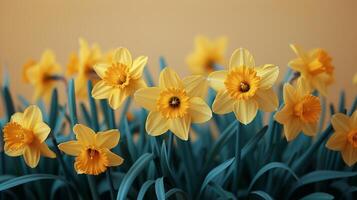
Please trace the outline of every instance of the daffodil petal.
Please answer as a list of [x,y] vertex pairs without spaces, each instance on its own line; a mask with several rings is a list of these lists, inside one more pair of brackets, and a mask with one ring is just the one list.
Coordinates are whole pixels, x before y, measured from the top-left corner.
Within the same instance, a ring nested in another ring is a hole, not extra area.
[[300,76],[297,81],[297,89],[296,89],[298,94],[305,95],[309,94],[310,92],[311,94],[311,89],[308,83],[308,82],[305,77]]
[[126,65],[128,67],[130,67],[132,64],[132,58],[131,54],[127,48],[122,47],[118,49],[117,49],[114,56],[114,60],[119,63]]
[[224,70],[219,70],[221,71],[217,71],[210,73],[210,74],[208,78],[210,86],[216,91],[219,91],[225,89],[225,84],[224,84],[226,77],[228,73],[228,71]]
[[169,128],[176,136],[182,140],[188,141],[190,126],[191,122],[191,118],[189,116],[185,116],[181,118],[177,118],[169,119]]
[[250,100],[240,100],[234,103],[233,108],[236,118],[242,123],[246,125],[253,121],[257,113],[258,109],[258,105],[256,101],[252,99],[248,99]]
[[283,99],[285,103],[294,102],[295,102],[296,96],[296,91],[295,89],[291,84],[287,83],[285,85],[284,83],[283,92]]
[[285,123],[289,120],[290,120],[291,117],[293,113],[292,108],[290,106],[286,106],[286,104],[281,110],[276,113],[274,117],[276,121],[280,123],[280,124],[284,124]]
[[70,141],[59,144],[58,147],[59,149],[69,155],[74,156],[78,156],[80,153],[82,149],[82,145],[77,141],[73,141],[75,140],[71,141]]
[[235,102],[229,95],[229,94],[226,90],[222,90],[218,92],[214,101],[212,105],[212,109],[214,113],[221,114],[225,114],[229,113],[233,111],[233,105]]
[[271,88],[277,79],[279,74],[279,67],[274,65],[268,64],[260,68],[257,68],[257,75],[262,78],[261,79],[259,83],[259,87],[262,89],[267,89]]
[[190,116],[191,114],[191,119],[193,123],[203,123],[211,119],[212,115],[211,109],[209,107],[204,100],[198,97],[194,97],[189,100],[190,105],[189,110]]
[[148,58],[147,56],[140,56],[134,60],[132,65],[130,69],[129,67],[129,71],[132,77],[132,78],[137,79],[141,77],[145,66],[146,66]]
[[107,149],[105,149],[105,152],[108,159],[108,164],[109,168],[111,166],[117,166],[121,165],[124,161],[124,159],[116,154]]
[[194,76],[189,76],[183,79],[184,86],[187,93],[190,97],[199,97],[203,98],[206,96],[208,88],[208,84],[207,80],[204,76],[200,75],[192,75]]
[[93,98],[98,99],[105,99],[109,98],[113,89],[113,87],[109,86],[105,83],[106,82],[102,80],[100,81],[94,85],[94,86],[91,93],[93,97]]
[[119,108],[122,104],[126,98],[127,96],[124,90],[116,89],[112,91],[110,96],[109,99],[109,104],[111,107],[111,108],[115,110]]
[[328,91],[327,88],[327,82],[329,78],[326,74],[323,74],[319,75],[311,79],[311,83],[312,87],[316,89],[321,95],[326,96],[327,96]]
[[288,142],[296,138],[299,133],[300,133],[302,128],[301,127],[301,122],[298,120],[292,119],[288,121],[284,125],[284,130],[285,136]]
[[255,98],[259,106],[263,111],[268,112],[272,112],[276,110],[279,104],[277,95],[275,93],[271,87],[270,89],[264,90],[261,89],[257,90]]
[[134,94],[134,99],[136,103],[148,110],[152,111],[156,110],[156,103],[161,91],[160,88],[156,87],[150,87],[148,88],[144,88],[137,90]]
[[295,59],[289,62],[288,65],[292,69],[299,72],[305,72],[306,70],[305,68],[306,64],[302,59],[298,58],[299,59]]
[[24,152],[23,157],[25,161],[25,162],[29,167],[34,168],[38,165],[40,158],[40,150],[36,148],[28,147],[24,149]]
[[159,84],[160,88],[183,88],[184,86],[182,81],[178,75],[174,70],[169,67],[166,67],[161,71],[159,79]]
[[156,136],[160,135],[164,133],[169,129],[167,119],[162,116],[160,112],[154,111],[153,111],[149,113],[146,122],[146,130],[149,135]]
[[342,152],[340,153],[342,153],[342,157],[346,164],[351,167],[353,165],[357,162],[357,148],[355,148],[351,145],[349,144],[350,145],[346,145]]
[[350,119],[351,121],[351,125],[353,129],[357,129],[357,110],[355,111],[354,111]]
[[351,125],[350,127],[351,122],[349,117],[347,115],[340,113],[338,113],[332,116],[331,122],[335,131],[337,132],[341,132],[348,133],[351,129]]
[[345,147],[347,143],[347,134],[345,133],[339,132],[335,132],[335,133],[331,135],[326,144],[326,147],[332,150],[337,151],[342,151]]
[[46,143],[41,143],[40,146],[40,154],[46,157],[51,158],[55,158],[56,156],[56,154],[51,150],[49,148]]
[[291,49],[295,52],[296,55],[303,59],[306,59],[307,55],[306,54],[301,47],[295,44],[290,44]]
[[302,125],[302,131],[303,131],[305,135],[311,136],[315,136],[317,133],[317,131],[318,127],[316,122],[312,123],[307,123]]
[[13,122],[15,122],[19,124],[23,124],[23,113],[17,112],[18,113],[14,113],[11,117],[10,121]]
[[255,67],[255,62],[253,57],[250,52],[246,49],[242,48],[239,48],[234,51],[230,59],[229,65],[229,69],[233,68],[234,67],[242,66]]
[[79,143],[83,144],[84,146],[91,145],[95,144],[95,132],[93,130],[86,126],[81,124],[76,124],[73,128],[73,130]]
[[100,63],[95,65],[94,66],[93,68],[97,75],[102,79],[105,77],[106,71],[110,66],[110,64],[104,63]]
[[33,132],[37,137],[41,143],[45,141],[47,138],[51,130],[49,126],[45,123],[44,122],[40,122],[36,124],[33,130]]
[[7,143],[5,143],[4,146],[4,150],[6,155],[13,157],[19,156],[22,155],[25,149],[25,147],[21,146],[23,147],[17,148],[10,148],[9,144]]
[[353,78],[353,83],[356,84],[357,84],[357,74],[355,74]]
[[114,129],[110,130],[102,132],[98,132],[96,135],[96,143],[98,147],[111,149],[115,147],[118,143],[120,138],[120,134],[118,130],[117,129]]
[[33,105],[32,105],[25,109],[23,116],[24,120],[23,119],[24,125],[23,123],[24,127],[25,127],[31,130],[35,127],[36,124],[42,122],[42,115],[41,111],[37,106]]

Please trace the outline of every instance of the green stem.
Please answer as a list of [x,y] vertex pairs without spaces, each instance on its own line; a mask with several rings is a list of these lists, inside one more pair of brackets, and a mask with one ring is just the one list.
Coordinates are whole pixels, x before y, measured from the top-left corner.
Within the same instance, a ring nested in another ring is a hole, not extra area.
[[93,200],[99,200],[99,197],[97,192],[96,187],[95,181],[93,176],[89,175],[86,175],[88,183],[90,188],[90,192]]

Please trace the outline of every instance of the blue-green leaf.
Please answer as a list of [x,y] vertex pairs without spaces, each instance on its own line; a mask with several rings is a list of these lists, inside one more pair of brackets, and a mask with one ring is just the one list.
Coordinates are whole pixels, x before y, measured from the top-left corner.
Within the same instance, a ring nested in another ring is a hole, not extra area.
[[66,182],[67,181],[63,178],[62,177],[49,174],[29,174],[31,175],[26,175],[18,177],[5,181],[0,184],[0,191],[3,191],[11,188],[17,186],[31,182],[42,180],[60,180],[64,182]]
[[151,186],[155,184],[155,181],[151,180],[147,180],[141,187],[137,197],[137,200],[143,200],[145,196],[146,193]]
[[250,194],[256,195],[265,200],[273,200],[273,198],[267,193],[263,191],[259,190],[260,191],[252,191]]
[[335,197],[327,193],[319,192],[315,192],[317,193],[313,193],[306,196],[300,199],[301,200],[318,200],[316,199],[321,200],[333,200],[334,198]]
[[189,199],[186,192],[181,189],[177,188],[172,188],[174,189],[170,189],[167,193],[166,191],[165,198],[165,199],[169,199],[172,195],[175,195],[180,194],[183,198],[184,199]]
[[165,199],[165,191],[163,177],[156,179],[155,184],[155,190],[157,199]]

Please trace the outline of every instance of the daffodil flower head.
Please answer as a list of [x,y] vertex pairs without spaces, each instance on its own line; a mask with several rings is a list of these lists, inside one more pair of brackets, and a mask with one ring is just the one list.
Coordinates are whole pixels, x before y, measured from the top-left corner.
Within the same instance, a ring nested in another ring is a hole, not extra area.
[[244,124],[248,124],[253,121],[259,108],[266,112],[272,112],[278,107],[278,99],[272,88],[279,74],[279,69],[276,65],[267,64],[260,67],[256,67],[253,57],[248,50],[242,48],[234,51],[231,57],[228,70],[223,70],[212,72],[209,76],[209,81],[212,88],[218,92],[212,106],[214,112],[218,114],[224,114],[234,112],[237,119]]
[[96,133],[91,129],[81,124],[76,124],[73,128],[77,140],[70,141],[62,143],[58,145],[59,149],[69,155],[77,157],[75,159],[74,167],[78,174],[82,174],[97,175],[106,171],[108,167],[121,165],[124,160],[119,156],[109,150],[113,148],[118,144],[120,137],[120,133],[116,129]]
[[29,75],[28,72],[30,69],[36,65],[36,61],[34,59],[30,59],[23,65],[22,72],[22,76],[23,82],[28,83],[30,83],[30,78],[32,78],[27,75]]
[[333,83],[334,79],[334,67],[332,64],[332,59],[326,51],[320,48],[314,49],[308,52],[303,51],[302,48],[296,45],[290,45],[291,47],[298,57],[295,59],[289,62],[289,66],[294,70],[300,73],[300,77],[304,77],[307,82],[310,86],[312,90],[316,90],[326,97],[327,94],[327,87]]
[[313,96],[311,93],[311,89],[309,85],[306,80],[303,78],[298,79],[296,89],[288,83],[285,84],[283,90],[284,107],[276,113],[275,118],[277,122],[284,125],[284,133],[288,141],[295,139],[302,130],[304,134],[310,136],[315,136],[317,132],[317,127],[320,117],[322,108],[319,97]]
[[201,75],[207,74],[215,70],[215,65],[224,65],[224,56],[227,42],[227,38],[221,37],[211,40],[209,38],[202,36],[197,36],[195,39],[195,48],[193,52],[187,57],[187,63],[189,67],[193,74],[203,74]]
[[119,48],[116,52],[112,62],[102,63],[95,65],[94,69],[97,74],[101,79],[94,87],[92,91],[92,96],[96,99],[108,99],[110,106],[114,109],[118,109],[122,104],[128,96],[132,95],[135,91],[141,88],[146,87],[146,84],[142,77],[143,71],[148,59],[146,56],[141,56],[132,61],[132,56],[128,49],[124,48]]
[[34,168],[38,165],[40,159],[40,155],[51,158],[55,158],[56,157],[55,153],[50,150],[45,142],[51,130],[47,124],[43,122],[42,118],[42,114],[40,110],[37,106],[32,105],[25,109],[23,113],[19,112],[12,115],[11,120],[5,125],[3,129],[4,143],[4,147],[5,153],[9,156],[16,157],[22,155],[26,163],[29,167]]
[[357,111],[354,111],[351,117],[341,113],[338,113],[333,116],[331,120],[332,125],[335,131],[330,137],[326,143],[326,147],[332,150],[341,152],[343,160],[349,166],[353,166],[357,161]]
[[134,94],[135,100],[139,105],[150,111],[147,118],[146,125],[146,130],[149,135],[156,136],[161,135],[169,130],[170,130],[179,138],[183,140],[188,140],[190,127],[191,123],[203,123],[209,120],[212,115],[210,108],[201,97],[206,80],[203,76],[190,76],[182,80],[174,70],[168,67],[167,67],[160,72],[159,87],[152,87],[140,89]]

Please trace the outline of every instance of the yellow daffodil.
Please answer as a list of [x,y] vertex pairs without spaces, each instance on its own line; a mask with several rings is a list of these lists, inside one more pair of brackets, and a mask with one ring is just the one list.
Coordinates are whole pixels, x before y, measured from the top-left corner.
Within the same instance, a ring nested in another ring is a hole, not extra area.
[[301,48],[296,45],[291,45],[291,47],[296,54],[299,57],[289,62],[289,66],[294,70],[300,73],[300,77],[304,77],[308,83],[312,90],[318,90],[322,95],[327,96],[327,87],[333,83],[334,79],[334,68],[332,64],[332,59],[325,50],[318,48],[312,50],[308,52],[304,52]]
[[193,52],[187,57],[187,62],[189,67],[193,74],[207,74],[215,70],[215,65],[224,65],[224,55],[226,47],[227,40],[225,37],[221,37],[214,40],[211,40],[205,37],[201,36],[197,36],[195,39],[195,48]]
[[146,85],[142,77],[143,70],[147,62],[148,58],[145,56],[141,56],[137,58],[133,61],[130,53],[128,49],[124,48],[119,48],[116,52],[112,62],[108,62],[97,64],[94,67],[95,72],[101,79],[94,87],[92,91],[92,96],[96,99],[108,99],[110,106],[114,109],[119,108],[127,97],[131,95],[137,90],[141,88],[146,87]]
[[212,72],[209,76],[209,81],[212,88],[218,92],[212,106],[213,112],[220,114],[225,114],[233,111],[237,119],[244,124],[249,124],[255,117],[259,108],[266,112],[274,111],[278,105],[278,99],[272,88],[272,87],[278,76],[279,72],[279,68],[275,65],[267,64],[260,67],[255,67],[255,63],[253,57],[248,50],[240,48],[234,51],[231,57],[228,71],[224,70]]
[[79,59],[77,53],[73,52],[70,55],[68,65],[67,63],[66,75],[69,76],[74,75],[74,74],[78,73],[79,63]]
[[29,83],[30,81],[30,77],[28,77],[28,73],[29,69],[30,69],[36,65],[36,61],[32,59],[30,59],[23,65],[22,72],[22,78],[25,83]]
[[354,76],[353,81],[354,84],[357,84],[357,72]]
[[12,115],[10,122],[7,123],[3,129],[4,143],[4,148],[6,155],[14,157],[23,155],[25,162],[29,167],[34,168],[38,165],[40,159],[40,155],[51,158],[55,158],[56,154],[49,149],[45,141],[49,134],[51,130],[47,124],[43,122],[42,118],[42,114],[40,110],[37,106],[32,105],[25,109],[26,110],[22,113],[19,112]]
[[74,167],[78,174],[82,174],[97,175],[101,173],[106,171],[108,167],[121,165],[124,160],[119,156],[109,150],[113,148],[118,144],[120,137],[120,133],[116,130],[110,130],[96,133],[91,129],[81,124],[76,124],[73,128],[77,140],[70,141],[62,143],[58,145],[59,149],[69,155],[77,157],[75,159]]
[[332,125],[335,131],[331,136],[327,142],[326,147],[332,150],[336,151],[340,151],[343,159],[348,166],[354,165],[357,161],[357,111],[355,111],[351,117],[341,113],[338,113],[333,116],[331,120]]
[[321,106],[319,97],[311,95],[311,90],[307,82],[306,82],[304,78],[298,80],[296,88],[288,83],[284,85],[283,91],[284,107],[280,111],[276,113],[275,117],[276,121],[284,125],[284,132],[287,139],[289,141],[293,140],[302,130],[305,135],[311,136],[315,136],[317,132],[317,127],[319,120],[321,112]]
[[61,68],[57,62],[56,61],[55,56],[53,52],[49,50],[46,50],[42,55],[42,57],[40,61],[33,66],[28,68],[26,71],[26,76],[30,84],[32,84],[35,88],[34,99],[36,100],[40,98],[41,97],[43,97],[47,100],[49,100],[53,89],[58,81],[60,76]]
[[[146,131],[153,136],[157,136],[162,134],[169,130],[170,130],[178,137],[183,140],[188,140],[190,125],[191,123],[203,123],[207,121],[211,118],[212,114],[209,107],[202,98],[197,96],[200,90],[196,83],[192,83],[192,78],[181,80],[176,72],[170,68],[167,67],[161,71],[159,81],[159,87],[154,87],[144,88],[137,91],[134,96],[137,103],[150,111],[146,121]],[[200,83],[200,79],[197,79]]]

